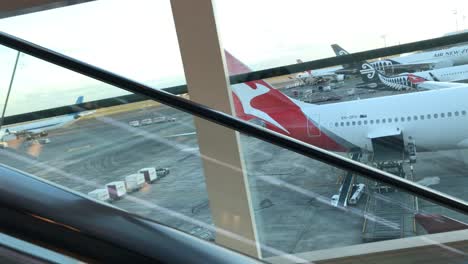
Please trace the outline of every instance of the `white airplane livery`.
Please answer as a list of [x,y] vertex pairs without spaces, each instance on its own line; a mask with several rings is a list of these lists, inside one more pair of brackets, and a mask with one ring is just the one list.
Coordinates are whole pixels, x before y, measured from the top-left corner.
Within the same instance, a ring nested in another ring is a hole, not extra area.
[[[263,80],[258,80],[239,85],[232,85],[234,103],[237,116],[244,120],[251,121],[260,120],[263,125],[272,130],[325,149],[340,152],[346,152],[359,148],[373,152],[373,140],[381,138],[401,135],[405,143],[414,140],[418,146],[418,151],[428,151],[448,149],[468,148],[468,88],[450,88],[427,91],[375,98],[321,105],[308,104],[289,98]],[[230,74],[236,74],[250,72],[249,68],[226,52],[226,58]]]
[[[370,62],[372,66],[380,71],[389,71],[387,70],[403,72],[404,71],[409,71],[425,69],[436,69],[468,64],[468,45],[463,45],[443,49],[413,53],[408,55]],[[332,48],[337,56],[348,54],[348,52],[338,45],[333,43]]]
[[[47,131],[58,128],[67,124],[77,119],[82,116],[87,115],[94,111],[89,111],[87,112],[82,112],[71,114],[66,115],[58,117],[50,118],[44,120],[36,121],[18,125],[6,126],[0,130],[0,139],[6,135],[13,135],[17,137],[27,137],[25,138],[42,137],[47,136]],[[83,103],[84,96],[79,96],[74,104],[79,104]]]
[[468,65],[462,65],[428,71],[413,73],[405,73],[393,76],[387,76],[374,68],[370,63],[365,62],[361,64],[360,71],[361,76],[365,84],[363,85],[358,85],[358,87],[371,88],[383,87],[385,89],[396,90],[400,91],[413,89],[422,90],[427,90],[448,88],[455,87],[464,87],[468,88],[468,85],[463,83],[453,83],[457,81],[464,81],[468,80]]

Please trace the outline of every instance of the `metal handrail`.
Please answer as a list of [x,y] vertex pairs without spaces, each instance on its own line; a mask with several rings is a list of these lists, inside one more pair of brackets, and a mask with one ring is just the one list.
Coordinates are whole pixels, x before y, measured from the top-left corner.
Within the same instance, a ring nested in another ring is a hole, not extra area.
[[353,172],[375,181],[382,182],[428,200],[468,215],[468,203],[460,199],[428,188],[391,174],[349,159],[334,153],[286,136],[268,129],[257,126],[221,112],[164,91],[158,90],[108,71],[72,58],[2,32],[0,38],[0,44],[4,45],[65,68],[130,92],[142,95],[159,102],[190,114],[270,143],[341,169]]

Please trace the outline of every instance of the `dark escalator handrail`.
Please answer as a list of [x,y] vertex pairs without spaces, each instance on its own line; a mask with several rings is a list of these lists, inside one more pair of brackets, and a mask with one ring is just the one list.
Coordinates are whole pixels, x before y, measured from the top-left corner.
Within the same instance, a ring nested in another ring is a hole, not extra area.
[[99,203],[81,195],[46,182],[43,180],[0,164],[0,232],[58,251],[62,254],[72,256],[87,262],[96,263],[237,263],[260,263],[255,260],[163,225],[125,211]]
[[7,34],[0,33],[0,44],[4,45],[57,65],[79,73],[133,93],[142,95],[169,106],[229,128],[292,151],[341,169],[352,172],[379,182],[385,183],[402,190],[466,214],[468,214],[468,203],[462,200],[446,194],[433,190],[410,181],[379,170],[336,154],[303,142],[241,120],[229,115],[164,91],[154,89],[145,85],[89,64],[77,60]]

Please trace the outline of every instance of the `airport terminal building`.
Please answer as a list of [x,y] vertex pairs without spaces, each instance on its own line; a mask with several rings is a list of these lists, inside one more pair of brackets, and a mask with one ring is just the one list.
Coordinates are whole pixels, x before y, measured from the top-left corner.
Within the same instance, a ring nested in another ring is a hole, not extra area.
[[0,256],[0,263],[373,263],[464,263],[468,261],[468,44],[468,9],[463,1],[451,0],[443,7],[397,1],[384,11],[373,1],[361,1],[362,9],[354,2],[269,1],[181,0],[100,1],[88,0],[40,0],[36,1],[5,1],[0,4]]

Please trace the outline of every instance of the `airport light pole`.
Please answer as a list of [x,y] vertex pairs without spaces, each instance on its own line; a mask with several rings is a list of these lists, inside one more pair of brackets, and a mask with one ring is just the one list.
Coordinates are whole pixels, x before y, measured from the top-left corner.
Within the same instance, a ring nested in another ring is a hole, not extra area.
[[453,9],[453,14],[455,15],[456,29],[456,33],[458,30],[458,18],[457,14],[458,16],[458,11],[456,8],[454,11]]
[[12,74],[10,81],[9,86],[7,93],[6,99],[4,105],[1,118],[0,119],[0,130],[3,125],[4,119],[5,114],[8,103],[9,98],[15,75],[19,59],[20,53],[18,50]]
[[387,47],[386,38],[386,36],[388,35],[385,34],[381,35],[382,40],[383,38],[384,43],[384,47]]

